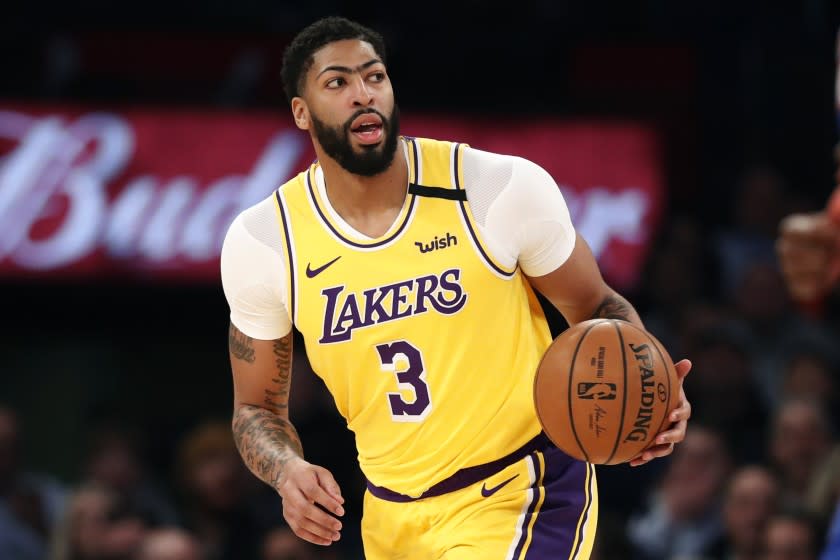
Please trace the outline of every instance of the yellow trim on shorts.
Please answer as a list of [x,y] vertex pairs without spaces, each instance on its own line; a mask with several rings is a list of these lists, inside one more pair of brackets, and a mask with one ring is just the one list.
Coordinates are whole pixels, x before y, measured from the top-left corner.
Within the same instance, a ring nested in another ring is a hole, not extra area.
[[524,559],[531,543],[533,535],[533,528],[536,522],[540,510],[545,498],[545,490],[543,486],[543,482],[545,474],[545,461],[543,452],[536,452],[537,466],[540,474],[534,489],[539,494],[535,499],[537,502],[530,519],[527,529],[525,542],[518,559]]
[[594,465],[587,463],[587,474],[585,482],[585,505],[582,511],[575,529],[575,539],[569,555],[569,560],[573,560],[577,558],[589,558],[594,544],[595,530],[591,528],[583,536],[583,541],[579,540],[582,525],[588,521],[596,524],[598,511],[597,500],[597,486],[593,485],[595,477],[594,469]]
[[589,465],[591,472],[591,480],[588,488],[591,493],[592,499],[590,504],[587,522],[591,524],[584,536],[584,541],[579,554],[579,558],[586,559],[590,557],[594,547],[599,511],[599,499],[595,465]]

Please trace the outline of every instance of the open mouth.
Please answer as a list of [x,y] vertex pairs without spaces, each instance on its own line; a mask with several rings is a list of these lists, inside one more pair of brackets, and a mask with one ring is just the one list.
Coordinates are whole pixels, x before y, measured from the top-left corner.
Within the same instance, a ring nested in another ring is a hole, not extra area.
[[351,124],[350,131],[356,137],[360,143],[368,145],[377,143],[382,139],[383,133],[383,124],[381,118],[377,115],[373,113],[367,113],[356,118]]

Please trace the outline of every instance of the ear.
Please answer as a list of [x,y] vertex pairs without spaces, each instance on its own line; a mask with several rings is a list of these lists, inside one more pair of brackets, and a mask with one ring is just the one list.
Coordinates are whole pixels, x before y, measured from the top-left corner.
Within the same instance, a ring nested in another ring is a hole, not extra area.
[[310,124],[310,116],[308,107],[305,101],[300,97],[294,97],[291,101],[291,107],[296,126],[302,130],[309,130]]

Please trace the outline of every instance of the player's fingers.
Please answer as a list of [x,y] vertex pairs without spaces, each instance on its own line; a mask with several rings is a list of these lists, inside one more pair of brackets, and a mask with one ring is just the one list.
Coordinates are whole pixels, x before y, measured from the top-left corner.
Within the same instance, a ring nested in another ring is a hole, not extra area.
[[307,531],[323,539],[331,541],[337,541],[340,537],[340,522],[337,529],[332,522],[337,521],[315,507],[311,506],[313,510],[328,518],[333,521],[325,520],[311,510],[307,511],[299,522],[298,527]]
[[344,511],[340,503],[322,487],[317,477],[305,485],[301,487],[304,495],[310,503],[315,503],[319,504],[329,511],[339,515],[343,515]]
[[297,533],[300,528],[322,539],[331,541],[337,540],[341,526],[340,521],[330,516],[309,501],[299,492],[296,496],[284,500],[284,516],[290,527]]
[[674,449],[674,443],[668,443],[670,444],[658,445],[654,446],[648,449],[642,453],[642,459],[648,461],[649,461],[655,458],[660,458],[668,455],[672,453]]
[[308,520],[324,528],[333,532],[341,531],[342,525],[341,521],[330,515],[313,503],[307,503],[300,508],[303,518]]
[[[344,500],[339,486],[330,472],[326,469],[319,467],[316,470],[316,474],[320,487],[324,489],[338,504],[343,504]],[[338,515],[343,515],[343,510],[340,506],[332,511]]]
[[656,445],[676,444],[684,440],[687,427],[687,420],[683,420],[679,422],[672,428],[661,433],[656,436],[655,441]]
[[296,535],[305,540],[314,544],[325,546],[332,544],[333,540],[331,539],[321,537],[314,533],[302,528],[297,529],[299,530],[294,531]]
[[682,359],[674,364],[675,368],[677,374],[679,379],[682,380],[687,376],[690,371],[692,366],[692,362],[687,359]]
[[674,443],[666,443],[661,445],[654,445],[646,449],[640,453],[630,461],[630,467],[636,467],[643,465],[661,457],[664,457],[674,452]]
[[330,515],[321,509],[307,496],[302,488],[299,488],[283,500],[284,516],[290,523],[302,524],[306,520],[319,524],[331,532],[336,532],[340,530],[342,526],[341,521]]
[[630,466],[633,467],[640,466],[645,464],[656,458],[660,458],[668,455],[672,453],[674,448],[673,442],[668,444],[660,445],[656,445],[645,450],[639,455],[630,461]]
[[687,421],[691,416],[692,408],[683,390],[681,388],[680,400],[677,407],[671,413],[669,417],[670,422],[675,423]]

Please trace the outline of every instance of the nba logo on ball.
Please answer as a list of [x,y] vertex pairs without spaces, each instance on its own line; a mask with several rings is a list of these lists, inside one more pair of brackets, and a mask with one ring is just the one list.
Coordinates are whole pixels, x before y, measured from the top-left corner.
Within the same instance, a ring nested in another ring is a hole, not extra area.
[[614,400],[616,397],[616,385],[611,383],[580,382],[577,386],[577,396],[582,399],[597,400]]
[[534,384],[534,399],[537,415],[546,434],[558,448],[575,458],[597,464],[616,464],[629,461],[652,443],[652,439],[666,427],[667,415],[678,405],[679,381],[672,361],[659,341],[645,330],[625,321],[610,319],[596,319],[576,324],[565,331],[549,346],[538,367]]

